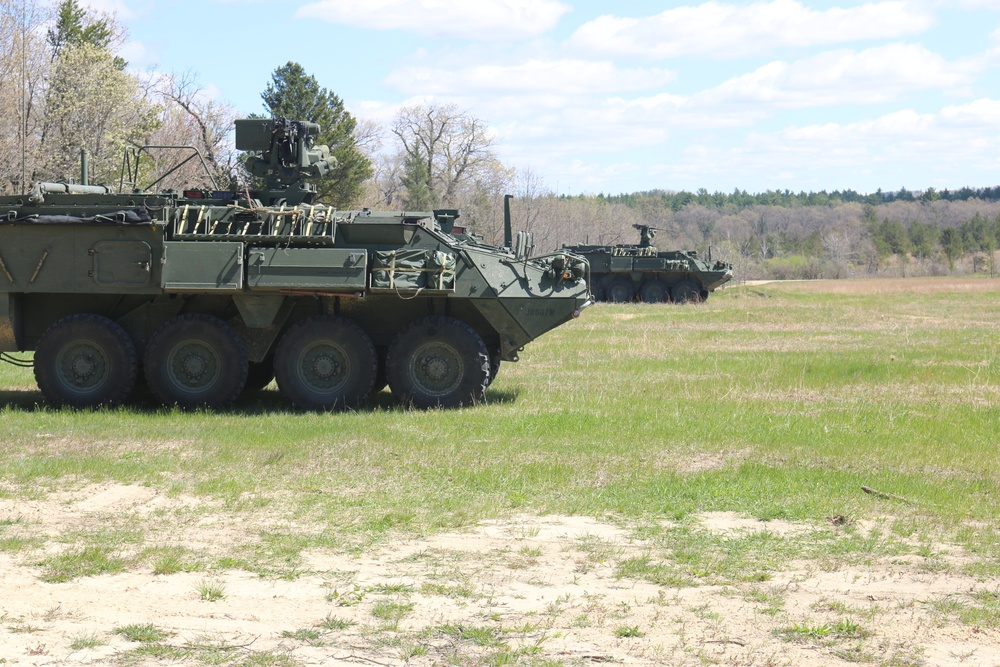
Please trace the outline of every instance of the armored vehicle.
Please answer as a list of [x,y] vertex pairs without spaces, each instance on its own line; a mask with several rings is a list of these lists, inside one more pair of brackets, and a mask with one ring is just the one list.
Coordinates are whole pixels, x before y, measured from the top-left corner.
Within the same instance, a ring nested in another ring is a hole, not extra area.
[[651,243],[658,229],[643,225],[634,225],[642,237],[639,245],[575,245],[562,247],[589,260],[591,272],[591,290],[595,299],[620,303],[631,302],[636,299],[649,303],[660,303],[670,301],[677,303],[704,302],[711,292],[732,278],[732,264],[720,261],[712,261],[710,252],[707,261],[700,258],[696,251],[660,250]]
[[516,361],[525,344],[575,317],[590,303],[587,261],[568,251],[532,258],[515,248],[498,248],[455,237],[441,227],[453,224],[458,211],[404,212],[343,211],[314,202],[315,187],[307,180],[327,173],[333,163],[327,147],[313,144],[319,125],[280,118],[236,120],[236,148],[248,152],[247,169],[268,182],[261,191],[226,192],[213,190],[161,191],[136,186],[143,149],[125,160],[120,190],[85,184],[37,183],[28,195],[0,197],[0,352],[33,351],[34,375],[49,402],[81,408],[125,403],[139,380],[165,404],[186,408],[227,406],[247,387],[262,387],[275,378],[280,392],[301,409],[352,408],[387,384],[402,404],[420,407],[469,405],[481,400],[501,361]]

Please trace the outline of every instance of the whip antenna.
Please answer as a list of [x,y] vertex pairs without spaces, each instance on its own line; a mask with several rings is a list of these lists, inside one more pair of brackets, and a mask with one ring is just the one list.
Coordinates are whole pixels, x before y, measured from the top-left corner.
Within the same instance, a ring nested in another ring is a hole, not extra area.
[[21,158],[21,194],[25,194],[26,190],[25,179],[26,181],[26,141],[27,119],[27,105],[26,82],[27,75],[26,68],[27,34],[27,19],[26,0],[22,0],[22,30],[21,73],[21,117],[20,128]]

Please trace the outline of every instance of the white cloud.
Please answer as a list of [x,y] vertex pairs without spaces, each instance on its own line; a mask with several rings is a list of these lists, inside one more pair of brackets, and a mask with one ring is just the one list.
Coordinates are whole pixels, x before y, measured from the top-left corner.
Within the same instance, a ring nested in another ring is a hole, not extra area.
[[334,23],[381,30],[406,30],[434,37],[444,36],[480,40],[498,40],[536,36],[553,28],[570,7],[556,0],[364,0],[320,0],[302,7],[295,12],[295,18],[314,18]]
[[847,50],[831,51],[791,63],[776,61],[763,66],[752,72],[732,79],[697,96],[700,103],[713,106],[729,103],[750,103],[786,108],[800,108],[841,104],[864,104],[891,101],[906,93],[931,89],[952,89],[973,83],[976,67],[970,63],[951,63],[920,45],[896,43],[855,52]]
[[[1000,100],[982,99],[966,104],[946,107],[935,113],[919,113],[913,110],[903,110],[847,124],[833,123],[789,127],[774,133],[753,132],[739,146],[713,149],[704,160],[727,165],[733,182],[739,183],[738,174],[775,173],[785,169],[798,173],[826,174],[824,188],[860,187],[852,175],[870,168],[875,169],[882,187],[922,187],[940,182],[949,187],[971,184],[940,178],[968,178],[970,173],[986,179],[995,178],[1000,168]],[[684,165],[677,165],[679,174],[684,171]],[[697,170],[697,165],[686,165],[691,169]]]
[[409,94],[462,95],[481,91],[494,95],[504,95],[512,93],[558,95],[602,94],[658,88],[674,79],[673,73],[664,69],[621,69],[611,62],[593,62],[581,60],[551,60],[533,59],[515,64],[486,64],[452,69],[414,65],[398,68],[387,77],[386,83],[396,89]]
[[657,97],[638,102],[610,101],[589,110],[578,107],[539,119],[539,126],[514,125],[503,127],[505,157],[542,169],[549,184],[564,192],[586,191],[625,192],[657,187],[694,189],[700,187],[730,191],[734,186],[758,192],[768,188],[825,189],[853,188],[863,192],[902,187],[956,187],[989,184],[1000,176],[1000,101],[986,98],[925,113],[907,109],[849,123],[836,122],[791,126],[771,132],[741,128],[714,114],[700,114],[683,98]]
[[129,41],[122,45],[117,54],[126,60],[132,68],[143,68],[157,65],[159,59],[144,43],[133,41]]
[[580,27],[569,40],[570,46],[591,52],[662,59],[690,54],[705,55],[718,58],[733,57],[772,52],[776,49],[830,45],[870,39],[891,39],[923,32],[933,24],[933,15],[902,1],[875,2],[852,7],[817,10],[806,7],[797,0],[772,0],[745,5],[728,4],[711,0],[701,5],[673,8],[651,17],[633,18],[603,16]]

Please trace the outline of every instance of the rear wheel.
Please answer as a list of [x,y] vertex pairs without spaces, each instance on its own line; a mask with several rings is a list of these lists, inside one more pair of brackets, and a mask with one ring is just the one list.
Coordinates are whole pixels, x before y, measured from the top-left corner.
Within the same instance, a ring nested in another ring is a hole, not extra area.
[[633,300],[635,293],[634,287],[629,279],[622,278],[617,278],[606,288],[606,296],[608,301],[615,303],[628,303]]
[[675,284],[671,290],[671,295],[674,302],[679,304],[688,303],[698,303],[702,300],[700,286],[689,280],[684,280]]
[[355,407],[369,395],[375,383],[378,365],[376,350],[369,337],[360,326],[347,319],[329,315],[318,315],[297,323],[284,334],[278,345],[275,355],[275,374],[280,391],[299,408],[314,410],[329,410]]
[[79,408],[118,405],[125,401],[135,386],[138,369],[137,353],[132,340],[120,325],[105,317],[92,314],[76,314],[59,319],[44,332],[36,347],[34,373],[39,387],[48,400],[56,405],[66,405]]
[[646,303],[662,303],[669,300],[669,291],[665,283],[658,279],[652,279],[643,284],[640,290],[640,296],[642,301]]
[[412,323],[397,334],[388,351],[387,364],[387,376],[391,390],[403,404],[421,408],[438,407],[448,408],[477,403],[483,400],[490,377],[490,360],[488,351],[480,335],[465,323],[447,316],[429,316]]
[[163,403],[188,409],[198,407],[222,408],[232,404],[244,387],[248,372],[247,352],[243,340],[230,326],[218,318],[205,314],[195,313],[175,317],[165,323],[152,337],[147,345],[144,364],[147,381],[151,389]]

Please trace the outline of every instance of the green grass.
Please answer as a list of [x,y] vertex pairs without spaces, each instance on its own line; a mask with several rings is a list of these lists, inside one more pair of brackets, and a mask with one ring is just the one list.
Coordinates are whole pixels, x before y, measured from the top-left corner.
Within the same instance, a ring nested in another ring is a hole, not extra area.
[[204,601],[213,602],[219,601],[225,599],[225,587],[222,582],[215,580],[201,580],[196,587],[200,599]]
[[129,641],[134,642],[147,643],[158,642],[168,637],[170,633],[159,628],[152,624],[133,624],[126,626],[118,627],[113,632]]
[[[917,549],[893,525],[948,539],[979,557],[964,570],[984,579],[997,576],[1000,541],[992,527],[1000,513],[1000,480],[996,444],[1000,439],[1000,290],[971,292],[904,291],[887,294],[845,281],[830,289],[805,283],[726,289],[701,306],[599,305],[528,346],[519,364],[504,364],[482,407],[448,411],[407,411],[382,393],[356,413],[316,414],[294,411],[272,390],[246,396],[233,410],[182,412],[144,403],[109,411],[54,410],[46,407],[28,371],[0,365],[0,445],[5,497],[42,499],[51,492],[109,483],[150,487],[168,499],[192,498],[149,515],[128,509],[102,518],[101,530],[75,534],[72,550],[40,560],[45,580],[58,581],[143,567],[165,574],[230,566],[292,579],[302,573],[302,553],[313,547],[351,552],[394,536],[463,528],[481,520],[525,512],[589,515],[638,527],[660,544],[679,546],[647,563],[621,562],[618,575],[660,581],[767,581],[770,573],[796,557],[863,560]],[[695,514],[729,510],[762,521],[789,520],[815,527],[803,538],[770,532],[720,538],[695,528]],[[178,540],[167,528],[190,525],[207,516],[250,529],[213,556],[160,546]],[[49,541],[33,525],[0,524],[0,549],[44,554]],[[889,522],[876,534],[856,529],[857,521],[885,518]],[[847,517],[846,526],[829,526],[829,516]],[[530,565],[531,550],[518,557]],[[884,495],[865,494],[862,484]]]
[[126,561],[112,553],[109,549],[99,546],[85,546],[85,547],[65,552],[45,559],[39,563],[42,567],[41,580],[51,583],[58,583],[68,581],[78,577],[120,573],[126,569]]
[[70,647],[71,651],[77,651],[91,649],[105,645],[107,643],[96,633],[91,632],[89,633],[80,633],[71,638]]

